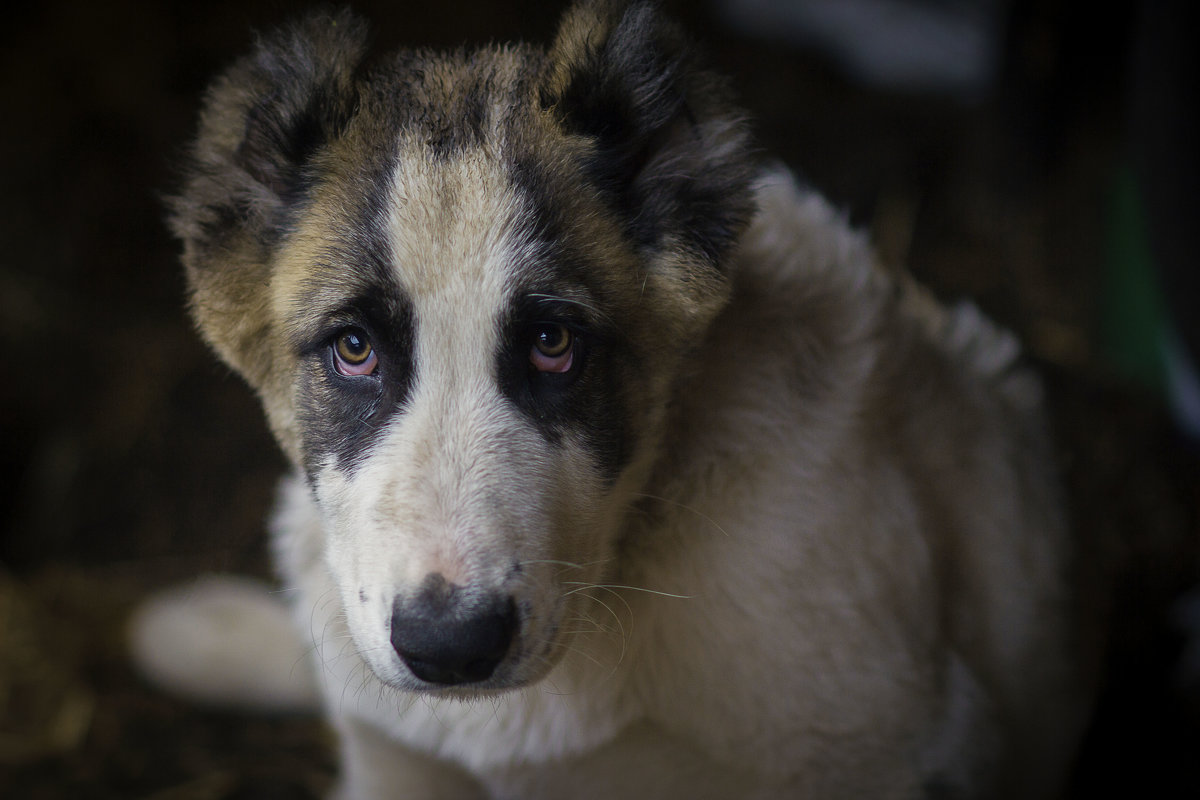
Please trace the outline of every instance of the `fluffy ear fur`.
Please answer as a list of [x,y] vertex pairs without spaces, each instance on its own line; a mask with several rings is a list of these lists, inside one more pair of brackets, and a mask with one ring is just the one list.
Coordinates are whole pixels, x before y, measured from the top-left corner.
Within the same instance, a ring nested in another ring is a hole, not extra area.
[[[562,21],[541,89],[542,106],[553,109],[566,130],[595,140],[590,174],[630,214],[632,230],[642,243],[656,242],[667,228],[695,230],[692,243],[707,255],[717,256],[736,236],[749,213],[749,171],[741,114],[732,107],[724,81],[698,68],[688,41],[651,3],[626,4],[623,0],[584,0],[569,10]],[[186,246],[207,250],[222,246],[224,236],[243,231],[268,248],[287,226],[289,208],[305,195],[310,159],[345,127],[356,109],[354,74],[365,52],[366,25],[347,11],[315,14],[272,33],[217,80],[206,98],[187,188],[173,203],[173,226]],[[201,268],[212,259],[199,253],[187,266]],[[709,224],[687,225],[681,214],[690,214]]]
[[193,312],[204,334],[227,361],[261,387],[269,365],[255,362],[255,353],[266,362],[269,348],[252,345],[271,316],[266,312],[269,252],[288,226],[294,209],[302,203],[312,178],[311,166],[324,147],[341,134],[355,113],[357,101],[354,74],[365,52],[366,26],[348,12],[315,14],[262,38],[252,53],[235,64],[212,85],[206,98],[184,190],[171,201],[171,225],[184,245],[183,259],[192,291]]
[[587,172],[626,220],[629,232],[640,245],[661,250],[682,248],[715,268],[752,213],[750,182],[753,174],[745,126],[724,81],[700,68],[691,45],[674,25],[663,19],[653,3],[640,2],[629,5],[619,0],[584,0],[566,13],[551,51],[541,90],[542,106],[552,111],[565,131],[591,139],[594,144]]

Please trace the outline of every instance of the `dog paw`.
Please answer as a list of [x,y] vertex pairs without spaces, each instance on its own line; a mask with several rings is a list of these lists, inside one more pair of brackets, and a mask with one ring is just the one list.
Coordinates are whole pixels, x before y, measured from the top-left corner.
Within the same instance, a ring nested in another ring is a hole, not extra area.
[[133,660],[147,680],[167,690],[211,705],[249,707],[269,711],[312,711],[317,707],[317,692],[306,649],[294,627],[289,609],[279,594],[260,581],[235,576],[210,576],[154,594],[139,607],[130,620],[129,641]]

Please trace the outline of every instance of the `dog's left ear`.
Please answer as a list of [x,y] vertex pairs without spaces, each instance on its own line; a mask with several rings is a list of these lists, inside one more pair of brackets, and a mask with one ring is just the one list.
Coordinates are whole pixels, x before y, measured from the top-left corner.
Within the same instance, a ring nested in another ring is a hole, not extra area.
[[627,231],[639,245],[658,252],[686,250],[691,260],[720,271],[723,257],[750,217],[753,167],[743,115],[731,102],[726,83],[700,67],[692,47],[674,25],[662,18],[654,4],[643,2],[631,4],[612,0],[585,0],[572,7],[563,18],[542,83],[541,101],[567,133],[588,138],[592,145],[585,171],[625,220]]

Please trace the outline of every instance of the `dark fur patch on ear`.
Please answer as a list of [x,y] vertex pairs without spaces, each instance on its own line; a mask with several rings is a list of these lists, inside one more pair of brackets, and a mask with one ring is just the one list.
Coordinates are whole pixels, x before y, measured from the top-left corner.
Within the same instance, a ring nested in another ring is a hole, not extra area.
[[287,223],[290,209],[302,200],[312,179],[311,160],[326,145],[341,134],[356,111],[357,100],[354,73],[365,52],[366,25],[347,11],[321,12],[284,27],[261,39],[252,53],[236,63],[213,84],[207,95],[184,191],[172,201],[172,226],[188,248],[188,269],[205,269],[208,260],[205,254],[232,238],[247,237],[264,248],[274,243]]
[[333,94],[328,86],[316,85],[301,106],[292,106],[293,98],[281,98],[277,92],[265,97],[247,115],[245,137],[235,155],[238,162],[272,194],[278,197],[286,205],[302,197],[309,181],[306,168],[315,153],[343,130],[351,115],[351,108],[346,97]]
[[564,18],[550,56],[540,95],[542,107],[554,114],[564,131],[591,139],[593,152],[586,167],[588,176],[626,220],[628,233],[642,246],[685,246],[714,265],[736,238],[751,214],[752,159],[742,114],[731,101],[726,83],[700,67],[694,48],[674,25],[663,19],[653,3],[627,4],[613,0],[585,0],[571,9]]

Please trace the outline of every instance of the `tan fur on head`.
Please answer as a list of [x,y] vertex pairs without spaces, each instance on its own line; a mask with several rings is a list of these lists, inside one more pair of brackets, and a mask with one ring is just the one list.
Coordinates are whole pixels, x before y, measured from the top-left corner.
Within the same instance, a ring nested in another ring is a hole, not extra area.
[[[566,14],[555,47],[545,56],[523,49],[495,52],[491,57],[512,64],[486,78],[489,92],[503,86],[495,108],[475,107],[466,86],[483,79],[432,54],[416,52],[364,74],[359,68],[367,36],[362,22],[346,12],[315,15],[263,39],[254,53],[233,67],[209,90],[186,188],[173,202],[172,226],[183,242],[194,315],[207,340],[264,397],[275,434],[296,459],[295,424],[287,408],[295,362],[294,346],[271,321],[276,258],[312,200],[343,194],[341,212],[368,213],[352,193],[380,174],[370,150],[411,115],[455,107],[421,135],[432,142],[474,133],[453,131],[476,114],[486,114],[490,135],[511,145],[520,179],[541,182],[562,206],[551,218],[597,243],[610,234],[602,228],[618,224],[638,252],[636,282],[646,299],[685,296],[656,325],[665,351],[694,336],[727,299],[724,255],[749,217],[751,168],[742,116],[730,103],[723,81],[697,67],[688,42],[649,6],[583,2]],[[406,79],[398,95],[380,95],[394,75],[416,68],[419,80]],[[615,219],[596,214],[596,201],[617,211]],[[588,189],[601,195],[577,205]],[[536,163],[537,174],[520,172]]]

